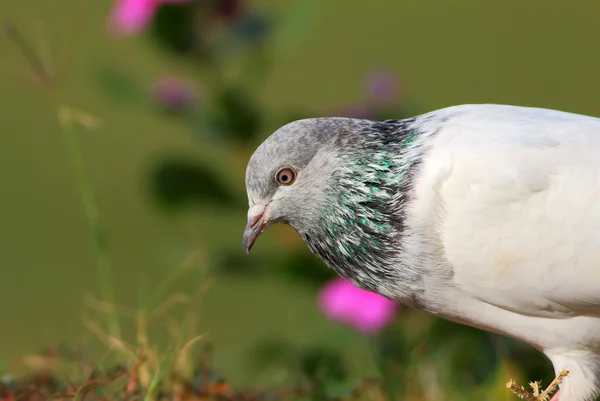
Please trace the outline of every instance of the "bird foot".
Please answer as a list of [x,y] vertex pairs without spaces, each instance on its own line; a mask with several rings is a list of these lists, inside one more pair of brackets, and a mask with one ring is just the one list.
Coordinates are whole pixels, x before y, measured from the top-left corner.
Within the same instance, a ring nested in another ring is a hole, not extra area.
[[[511,379],[508,381],[506,385],[508,389],[522,399],[529,401],[549,401],[552,394],[558,390],[558,386],[569,373],[566,369],[562,369],[546,389],[541,390],[541,382],[535,381],[528,384],[532,388],[532,392],[528,392],[525,388]],[[552,400],[557,399],[554,396]]]

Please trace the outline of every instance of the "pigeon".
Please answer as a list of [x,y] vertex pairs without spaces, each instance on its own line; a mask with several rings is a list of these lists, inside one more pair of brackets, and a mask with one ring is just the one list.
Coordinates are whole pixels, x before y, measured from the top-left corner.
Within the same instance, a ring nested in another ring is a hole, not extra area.
[[493,104],[455,105],[407,119],[378,121],[335,117],[303,119],[286,124],[273,133],[255,150],[246,167],[246,188],[249,201],[248,219],[242,240],[248,253],[259,235],[271,224],[284,223],[293,227],[311,251],[329,267],[359,287],[445,319],[517,339],[536,348],[550,359],[558,376],[565,368],[569,373],[560,386],[560,401],[592,401],[600,392],[600,118],[547,109]]

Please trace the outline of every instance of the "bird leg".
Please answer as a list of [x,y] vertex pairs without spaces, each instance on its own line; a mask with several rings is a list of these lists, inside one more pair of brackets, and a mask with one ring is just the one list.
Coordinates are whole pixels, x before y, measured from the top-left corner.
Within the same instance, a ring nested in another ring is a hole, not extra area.
[[[506,386],[515,394],[520,398],[529,401],[546,401],[550,400],[550,395],[556,391],[559,385],[568,374],[569,372],[563,368],[550,384],[547,388],[542,391],[540,390],[541,382],[536,381],[529,384],[532,389],[532,392],[528,392],[525,388],[511,379],[507,382]],[[555,396],[551,400],[557,400]]]

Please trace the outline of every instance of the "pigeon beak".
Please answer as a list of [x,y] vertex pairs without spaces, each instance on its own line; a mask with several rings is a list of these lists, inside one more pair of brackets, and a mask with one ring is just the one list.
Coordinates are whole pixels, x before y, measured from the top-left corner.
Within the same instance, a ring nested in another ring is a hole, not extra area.
[[254,244],[259,235],[263,232],[267,224],[264,217],[266,212],[266,206],[257,204],[252,206],[248,211],[248,222],[244,232],[243,239],[243,245],[246,252],[248,253]]

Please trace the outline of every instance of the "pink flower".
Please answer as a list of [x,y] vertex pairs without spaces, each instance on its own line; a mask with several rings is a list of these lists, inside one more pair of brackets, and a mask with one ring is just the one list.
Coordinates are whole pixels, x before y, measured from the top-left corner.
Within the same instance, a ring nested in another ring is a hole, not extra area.
[[168,3],[187,3],[193,0],[117,0],[109,18],[109,26],[115,33],[127,36],[132,35],[144,29],[151,22],[156,10],[161,4]]
[[319,297],[320,308],[326,316],[332,320],[349,325],[356,330],[366,334],[372,334],[382,330],[386,326],[394,319],[398,304],[377,294],[360,289],[344,278],[336,278],[325,285],[320,292]]

